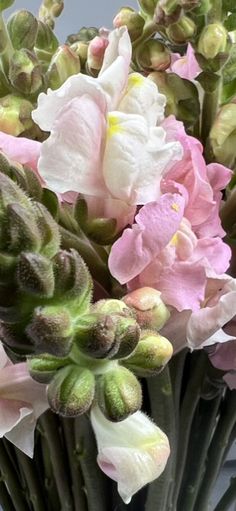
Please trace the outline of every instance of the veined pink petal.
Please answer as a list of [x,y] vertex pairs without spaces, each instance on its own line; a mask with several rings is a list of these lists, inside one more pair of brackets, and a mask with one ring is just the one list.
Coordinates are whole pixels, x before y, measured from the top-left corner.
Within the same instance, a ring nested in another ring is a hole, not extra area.
[[176,262],[160,275],[158,286],[158,289],[161,291],[164,302],[174,307],[179,311],[191,309],[192,311],[199,310],[201,302],[204,298],[206,281],[206,276],[204,267],[199,262],[193,263],[189,261],[185,261],[183,262]]
[[17,137],[1,132],[0,133],[0,151],[4,152],[9,158],[17,162],[27,165],[33,169],[37,171],[37,164],[40,152],[41,143],[39,142],[22,137]]
[[138,275],[169,242],[177,230],[183,215],[184,204],[184,200],[179,194],[165,194],[156,202],[145,205],[135,217],[136,222],[131,229],[126,229],[121,237],[116,241],[112,247],[109,259],[109,267],[112,275],[122,284],[126,283]]
[[187,79],[191,81],[194,80],[201,71],[201,69],[195,57],[194,51],[190,43],[189,42],[187,49],[187,51],[185,55],[181,57],[181,56],[172,59],[171,70],[173,72],[177,74],[181,77],[185,79]]

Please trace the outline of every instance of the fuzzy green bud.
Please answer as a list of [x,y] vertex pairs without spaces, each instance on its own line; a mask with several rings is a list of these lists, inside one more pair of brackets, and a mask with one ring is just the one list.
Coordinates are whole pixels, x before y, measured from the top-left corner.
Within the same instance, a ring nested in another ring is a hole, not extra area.
[[217,161],[222,164],[232,168],[235,166],[236,158],[235,150],[236,138],[236,103],[229,103],[221,108],[214,122],[210,132],[210,141],[212,150]]
[[157,2],[157,0],[138,0],[138,2],[142,11],[146,14],[153,16]]
[[55,35],[51,29],[48,25],[39,20],[38,21],[38,27],[37,36],[34,49],[37,56],[41,63],[46,63],[46,64],[50,62],[52,57],[56,51],[59,45],[59,43]]
[[20,50],[22,48],[26,48],[32,50],[34,47],[35,42],[37,37],[38,25],[37,19],[30,12],[26,10],[22,10],[13,14],[8,21],[7,27],[13,46],[16,50]]
[[155,289],[147,287],[144,287],[133,291],[124,296],[123,300],[128,307],[134,312],[138,323],[142,328],[149,328],[159,330],[165,325],[170,316],[170,312],[164,303],[161,298],[161,293]]
[[134,9],[127,7],[123,7],[118,13],[113,20],[113,24],[114,28],[119,28],[122,26],[126,26],[128,30],[131,40],[132,41],[138,38],[142,33],[145,22],[144,18],[136,11]]
[[1,12],[6,9],[10,7],[14,2],[14,0],[0,0],[0,12]]
[[36,353],[48,353],[59,357],[63,357],[67,356],[71,349],[73,336],[73,328],[70,315],[67,310],[56,306],[47,306],[43,307],[39,307],[35,309],[32,319],[26,329],[27,335],[34,344]]
[[54,290],[54,280],[53,267],[52,263],[49,259],[44,257],[39,254],[23,252],[20,255],[17,266],[17,281],[20,289],[25,293],[35,296],[45,298],[49,298],[53,296]]
[[228,35],[227,31],[221,23],[213,23],[206,26],[202,31],[199,38],[198,45],[198,51],[201,55],[207,59],[214,59],[219,53],[224,52],[227,48],[227,41]]
[[99,406],[105,416],[111,421],[118,422],[123,420],[140,409],[142,402],[142,394],[141,387],[136,377],[126,368],[119,366],[105,373],[99,377],[96,388],[96,395]]
[[38,357],[32,356],[34,357],[28,357],[27,362],[27,366],[29,371],[32,378],[40,383],[44,383],[45,384],[50,382],[55,375],[58,370],[72,362],[69,359],[56,357],[48,354],[43,354]]
[[34,107],[29,101],[17,95],[10,94],[0,99],[0,131],[11,135],[18,136],[26,130],[30,129],[33,125],[31,114]]
[[128,317],[134,317],[134,315],[131,309],[124,302],[124,301],[116,299],[101,299],[94,304],[92,305],[91,310],[94,312],[98,312],[104,314],[111,314],[116,313],[123,316]]
[[24,94],[34,94],[39,90],[43,83],[43,79],[41,66],[37,58],[34,53],[29,50],[25,49],[15,51],[10,61],[9,74],[9,79],[14,88]]
[[40,235],[37,224],[34,219],[32,215],[32,211],[20,204],[13,204],[15,203],[7,205],[7,214],[8,226],[7,230],[8,248],[11,252],[15,254],[19,254],[22,250],[31,251],[39,251],[41,242]]
[[47,72],[48,86],[53,89],[59,88],[67,79],[69,77],[80,72],[81,68],[80,61],[79,57],[74,53],[72,49],[66,45],[63,45],[58,48],[51,61]]
[[196,26],[193,20],[190,18],[186,16],[182,16],[177,22],[172,24],[168,26],[166,30],[167,36],[170,40],[172,42],[176,44],[183,44],[191,40],[194,36],[196,32]]
[[159,373],[163,369],[170,359],[173,353],[173,348],[170,342],[164,337],[154,332],[147,330],[142,331],[140,340],[134,353],[130,357],[123,361],[123,365],[140,377],[148,377]]
[[91,357],[98,358],[122,358],[129,355],[133,352],[139,340],[140,332],[139,326],[133,318],[129,317],[123,317],[117,314],[107,314],[96,313],[82,316],[76,326],[76,331],[74,339],[81,352]]
[[93,375],[89,370],[73,365],[69,365],[58,371],[48,386],[47,395],[50,407],[55,412],[65,417],[76,417],[88,411],[92,404],[94,398],[95,388],[95,380]]
[[141,44],[136,53],[136,57],[138,64],[142,69],[147,71],[150,70],[162,71],[166,69],[170,66],[171,60],[171,55],[168,49],[164,44],[159,41],[155,39],[150,39],[152,40],[146,41],[142,46]]

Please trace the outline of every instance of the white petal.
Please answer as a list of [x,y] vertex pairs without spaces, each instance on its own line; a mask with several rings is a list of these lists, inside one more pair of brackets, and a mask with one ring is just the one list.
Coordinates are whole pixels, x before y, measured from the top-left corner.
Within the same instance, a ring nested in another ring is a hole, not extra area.
[[22,408],[20,411],[20,417],[18,423],[14,426],[12,430],[5,434],[5,437],[17,447],[27,455],[33,459],[34,445],[34,434],[36,423],[35,417],[30,409],[26,408]]

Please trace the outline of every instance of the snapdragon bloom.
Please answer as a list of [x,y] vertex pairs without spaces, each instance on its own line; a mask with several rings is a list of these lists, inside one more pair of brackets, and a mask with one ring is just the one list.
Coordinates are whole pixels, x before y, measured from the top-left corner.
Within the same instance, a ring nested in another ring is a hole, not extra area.
[[0,425],[0,437],[4,436],[26,454],[33,458],[34,440],[34,431],[38,417],[48,408],[48,402],[46,396],[46,386],[36,382],[30,377],[26,363],[13,364],[7,356],[1,342],[0,345],[0,414],[1,418]]
[[175,73],[179,75],[181,78],[190,80],[191,81],[195,79],[201,71],[201,69],[195,57],[194,51],[190,43],[188,43],[186,54],[183,56],[174,52],[171,56],[171,63],[170,70]]

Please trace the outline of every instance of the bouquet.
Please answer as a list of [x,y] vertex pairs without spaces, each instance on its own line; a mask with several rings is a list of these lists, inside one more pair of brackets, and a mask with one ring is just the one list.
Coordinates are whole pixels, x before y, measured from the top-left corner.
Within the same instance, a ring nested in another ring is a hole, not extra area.
[[0,0],[0,383],[0,501],[3,511],[192,511],[227,511],[236,499],[236,479],[232,478],[226,491],[213,509],[212,494],[219,472],[235,439],[236,425],[236,292],[235,268],[236,212],[235,179],[236,151],[236,9],[234,0],[140,0],[137,10],[124,6],[115,17],[112,29],[84,27],[60,44],[54,32],[55,20],[63,10],[62,0],[43,0],[37,17],[25,10],[17,11],[6,21],[5,11],[15,0]]

